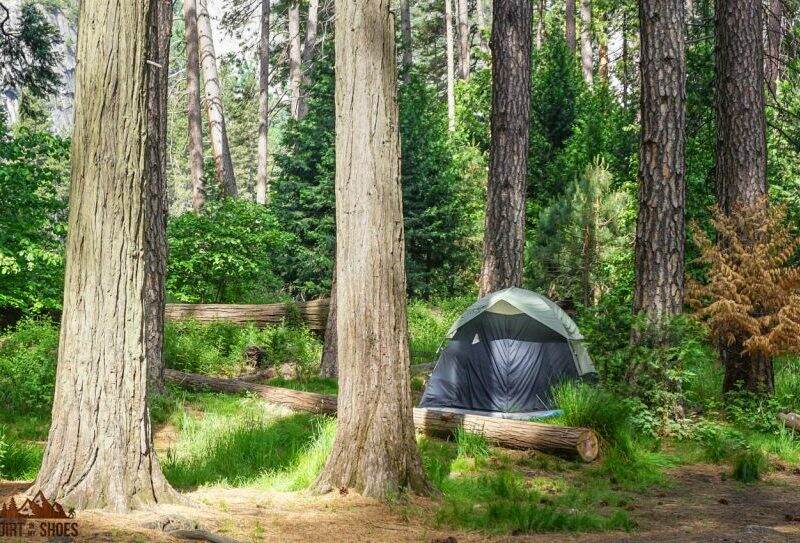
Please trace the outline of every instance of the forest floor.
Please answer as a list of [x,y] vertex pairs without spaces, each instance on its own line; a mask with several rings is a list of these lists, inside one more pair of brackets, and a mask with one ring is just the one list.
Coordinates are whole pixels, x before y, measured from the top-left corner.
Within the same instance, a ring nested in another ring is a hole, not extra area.
[[[79,535],[74,541],[115,542],[179,541],[161,530],[162,524],[193,525],[244,542],[284,541],[289,542],[391,542],[402,541],[451,543],[488,541],[505,542],[703,542],[800,542],[800,474],[796,470],[776,472],[757,485],[745,486],[726,477],[724,468],[711,465],[692,465],[668,470],[669,486],[653,488],[637,496],[628,508],[638,528],[629,532],[570,534],[491,535],[436,527],[430,520],[436,505],[431,499],[416,498],[405,504],[384,505],[352,494],[315,496],[302,492],[281,492],[251,488],[208,487],[185,493],[192,504],[165,506],[124,516],[97,512],[78,513]],[[20,483],[5,483],[0,486],[0,498],[4,499],[25,489]]]

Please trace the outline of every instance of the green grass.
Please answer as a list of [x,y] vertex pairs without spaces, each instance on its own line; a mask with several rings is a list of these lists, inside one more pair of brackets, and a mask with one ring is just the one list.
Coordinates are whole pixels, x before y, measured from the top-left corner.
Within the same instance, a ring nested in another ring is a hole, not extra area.
[[273,386],[303,391],[313,392],[323,394],[336,395],[338,392],[338,382],[334,379],[328,379],[316,377],[309,377],[300,379],[291,379],[275,378],[267,381],[266,384]]
[[737,480],[744,483],[752,483],[761,479],[768,466],[767,458],[761,450],[756,448],[748,447],[738,454],[735,459],[733,469],[732,476]]
[[774,362],[775,373],[775,397],[788,409],[796,412],[800,412],[800,356],[782,357]]
[[436,362],[437,352],[443,341],[446,333],[452,324],[467,307],[475,302],[475,298],[463,297],[426,303],[418,300],[410,301],[408,305],[409,347],[411,355],[411,364],[418,364]]

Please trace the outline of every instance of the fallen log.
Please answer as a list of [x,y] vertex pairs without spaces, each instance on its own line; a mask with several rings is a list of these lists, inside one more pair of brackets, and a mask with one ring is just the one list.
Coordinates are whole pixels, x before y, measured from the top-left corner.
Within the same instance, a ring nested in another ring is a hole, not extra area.
[[800,415],[795,413],[791,413],[785,414],[781,413],[777,415],[783,422],[786,427],[792,429],[800,431]]
[[[166,320],[175,321],[191,319],[204,323],[220,321],[232,322],[240,324],[253,323],[259,326],[283,321],[291,311],[287,304],[250,304],[246,305],[234,304],[187,304],[172,303],[166,304],[165,313]],[[321,299],[293,304],[299,312],[299,316],[310,329],[320,331],[325,329],[329,307],[329,299]]]
[[[596,433],[589,429],[558,426],[554,425],[447,412],[426,408],[413,408],[414,426],[423,433],[440,436],[450,434],[459,428],[484,436],[489,441],[502,447],[518,449],[533,449],[555,454],[577,457],[586,462],[595,461],[599,452],[599,443]],[[194,374],[189,374],[167,369],[164,376],[168,381],[190,389],[237,393],[247,392],[254,393],[266,401],[288,407],[292,409],[324,414],[335,414],[337,407],[336,396],[293,390],[230,379],[224,379]]]

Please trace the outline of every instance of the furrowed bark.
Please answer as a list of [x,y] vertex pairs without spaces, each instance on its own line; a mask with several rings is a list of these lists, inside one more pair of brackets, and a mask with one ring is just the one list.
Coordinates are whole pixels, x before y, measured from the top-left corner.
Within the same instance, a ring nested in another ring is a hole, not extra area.
[[480,283],[480,296],[500,289],[521,285],[523,268],[525,217],[525,197],[527,177],[531,70],[531,2],[522,0],[494,0],[493,23],[491,44],[493,65],[492,86],[491,141],[487,193],[484,254]]
[[336,131],[336,201],[337,357],[339,372],[338,422],[332,450],[313,488],[322,492],[351,487],[362,495],[385,499],[406,489],[423,493],[430,491],[417,450],[412,416],[407,335],[404,236],[401,189],[394,18],[389,0],[336,0],[336,56]]
[[203,182],[203,144],[201,114],[199,42],[197,23],[197,0],[183,0],[185,26],[185,43],[187,62],[187,105],[189,166],[192,189],[192,205],[195,212],[200,212],[205,202],[205,198]]
[[[647,336],[652,332],[658,337],[668,319],[682,312],[684,296],[685,188],[685,111],[686,89],[686,50],[684,34],[685,13],[683,0],[642,0],[639,7],[641,46],[641,82],[640,105],[641,116],[638,211],[635,247],[635,283],[633,308],[634,314],[645,313],[648,324]],[[644,339],[635,333],[634,341]]]
[[206,104],[210,136],[216,169],[217,177],[224,195],[230,197],[236,197],[238,193],[229,145],[218,71],[210,18],[207,7],[207,0],[197,0],[197,12],[200,58],[204,79]]
[[161,201],[158,176],[147,171],[154,162],[153,138],[158,138],[151,107],[163,108],[161,97],[151,97],[151,91],[162,86],[150,79],[163,77],[149,63],[157,56],[158,0],[130,1],[84,0],[80,3],[76,83],[76,109],[72,151],[69,225],[66,252],[65,290],[51,427],[41,469],[30,492],[42,491],[48,498],[77,509],[101,508],[119,512],[179,498],[163,477],[153,446],[147,403],[148,366],[160,359],[159,342],[148,341],[149,335],[159,327],[153,326],[147,291],[158,283],[147,276],[164,270],[162,247],[158,247],[163,222],[156,209]]

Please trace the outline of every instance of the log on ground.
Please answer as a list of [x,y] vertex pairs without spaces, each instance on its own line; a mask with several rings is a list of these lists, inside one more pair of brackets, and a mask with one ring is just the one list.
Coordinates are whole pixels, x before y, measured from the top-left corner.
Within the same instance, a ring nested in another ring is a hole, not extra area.
[[[278,323],[284,320],[290,313],[289,305],[285,304],[186,304],[170,303],[166,304],[165,319],[172,321],[176,321],[192,319],[203,323],[222,321],[241,324],[252,323],[261,326],[272,323]],[[295,304],[300,317],[311,330],[320,331],[325,330],[329,308],[329,299],[320,299]]]
[[781,413],[778,416],[783,422],[786,427],[791,429],[800,431],[800,415],[795,413],[791,413],[785,414]]
[[[413,412],[415,427],[423,433],[439,436],[450,434],[459,428],[482,435],[489,441],[502,447],[518,449],[532,449],[565,456],[577,457],[586,462],[595,461],[599,452],[599,442],[595,432],[586,428],[577,428],[538,423],[446,412],[427,408],[415,408]],[[168,381],[193,390],[206,390],[235,393],[249,392],[257,395],[266,401],[288,407],[292,409],[324,414],[336,414],[337,396],[295,390],[247,382],[235,379],[226,379],[186,373],[167,369],[164,376]]]

